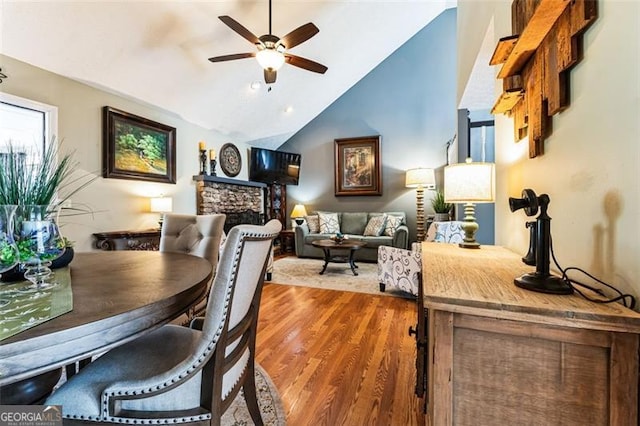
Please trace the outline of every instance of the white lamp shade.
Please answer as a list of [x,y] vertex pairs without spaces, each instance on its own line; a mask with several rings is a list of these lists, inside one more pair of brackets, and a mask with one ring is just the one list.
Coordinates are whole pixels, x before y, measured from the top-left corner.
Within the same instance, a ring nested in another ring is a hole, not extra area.
[[172,197],[155,197],[151,199],[150,204],[150,208],[151,212],[165,213],[172,212]]
[[480,162],[476,163],[471,162],[450,165],[444,168],[444,196],[446,202],[457,203],[485,203],[494,202],[495,198],[495,167],[493,163],[484,163]]
[[435,174],[433,169],[427,168],[416,168],[414,169],[407,170],[406,175],[405,186],[411,188],[421,187],[431,189],[435,189]]
[[256,58],[261,67],[265,69],[277,70],[281,68],[285,61],[285,58],[283,54],[274,49],[263,49],[256,53]]
[[305,208],[304,205],[300,204],[296,204],[291,214],[291,218],[301,218],[307,216],[307,213]]

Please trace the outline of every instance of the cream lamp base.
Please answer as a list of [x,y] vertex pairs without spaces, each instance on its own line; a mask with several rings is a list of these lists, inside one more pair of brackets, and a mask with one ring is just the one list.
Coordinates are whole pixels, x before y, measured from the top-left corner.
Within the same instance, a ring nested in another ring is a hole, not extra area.
[[422,186],[418,186],[416,192],[416,205],[417,209],[416,214],[416,220],[417,224],[416,228],[417,234],[417,242],[421,242],[424,241],[425,235],[424,222],[425,224],[424,211],[424,190]]
[[480,248],[480,244],[475,240],[475,234],[479,227],[475,217],[475,205],[472,203],[466,203],[464,206],[464,212],[465,216],[463,220],[462,229],[464,230],[465,236],[462,243],[459,243],[459,246],[463,248],[477,249]]

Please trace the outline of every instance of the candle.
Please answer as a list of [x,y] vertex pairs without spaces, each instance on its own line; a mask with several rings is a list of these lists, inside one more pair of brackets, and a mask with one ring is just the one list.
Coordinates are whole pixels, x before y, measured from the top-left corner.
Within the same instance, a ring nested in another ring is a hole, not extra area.
[[200,141],[199,144],[199,149],[200,151],[204,151],[206,148],[205,142],[204,141]]
[[216,154],[214,149],[210,149],[209,152],[209,156],[210,160],[214,160],[216,158]]

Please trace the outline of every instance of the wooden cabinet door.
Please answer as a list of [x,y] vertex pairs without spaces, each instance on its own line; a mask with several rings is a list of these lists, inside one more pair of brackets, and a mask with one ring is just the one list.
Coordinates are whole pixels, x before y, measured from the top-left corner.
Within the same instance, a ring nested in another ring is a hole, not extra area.
[[638,335],[634,334],[554,326],[543,324],[498,319],[434,311],[431,340],[435,341],[435,349],[429,366],[434,369],[433,384],[430,389],[434,402],[429,408],[433,425],[475,426],[512,424],[561,425],[590,425],[637,426]]

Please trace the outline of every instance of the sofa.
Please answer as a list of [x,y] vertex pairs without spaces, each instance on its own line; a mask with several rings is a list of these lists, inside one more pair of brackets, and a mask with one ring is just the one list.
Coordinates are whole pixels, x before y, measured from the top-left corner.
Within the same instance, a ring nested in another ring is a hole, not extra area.
[[337,232],[344,234],[346,238],[366,243],[367,245],[354,252],[354,259],[358,261],[376,262],[378,247],[382,245],[407,249],[409,241],[408,229],[406,225],[406,214],[402,212],[315,212],[306,216],[303,223],[294,228],[295,236],[295,249],[297,257],[324,258],[322,250],[311,245],[314,240],[328,239],[335,236]]

